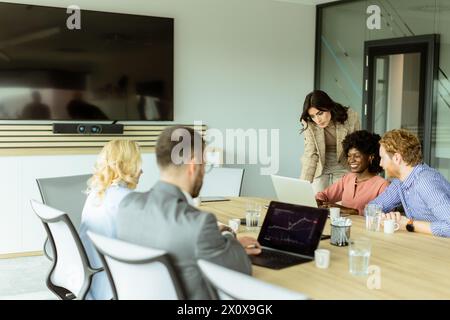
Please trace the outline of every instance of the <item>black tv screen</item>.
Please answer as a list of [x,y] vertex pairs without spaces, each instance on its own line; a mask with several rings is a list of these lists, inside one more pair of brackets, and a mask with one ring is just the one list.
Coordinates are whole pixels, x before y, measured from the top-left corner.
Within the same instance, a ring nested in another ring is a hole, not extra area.
[[[31,5],[0,3],[0,119],[33,120],[173,120],[173,38],[174,22],[172,18],[168,18],[90,11],[81,9],[79,19],[66,9]],[[69,29],[66,21],[70,18],[72,23]],[[75,28],[78,21],[80,29]]]

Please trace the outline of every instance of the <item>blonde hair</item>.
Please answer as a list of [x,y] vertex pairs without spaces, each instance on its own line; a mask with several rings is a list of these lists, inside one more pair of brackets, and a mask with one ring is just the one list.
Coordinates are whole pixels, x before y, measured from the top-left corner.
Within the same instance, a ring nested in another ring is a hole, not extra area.
[[96,192],[99,197],[103,198],[107,188],[114,184],[120,183],[125,184],[128,189],[136,189],[141,171],[142,163],[141,155],[139,146],[137,142],[129,140],[112,140],[105,145],[98,156],[95,166],[93,176],[89,179],[87,192]]
[[399,153],[407,165],[414,166],[422,162],[422,158],[421,145],[419,140],[417,136],[410,132],[404,129],[396,129],[385,133],[380,142],[388,153],[392,154]]

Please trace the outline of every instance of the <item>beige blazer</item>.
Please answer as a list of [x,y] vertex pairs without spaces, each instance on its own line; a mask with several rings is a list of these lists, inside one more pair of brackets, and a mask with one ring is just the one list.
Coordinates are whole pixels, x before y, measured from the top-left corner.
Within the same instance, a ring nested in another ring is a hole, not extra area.
[[[300,179],[306,180],[312,182],[314,178],[321,177],[325,163],[325,152],[326,150],[324,129],[317,126],[313,123],[308,123],[308,128],[304,131],[305,137],[304,139],[305,143],[304,153],[301,160],[302,166]],[[345,155],[343,153],[342,142],[346,136],[348,134],[361,129],[359,114],[349,108],[348,111],[348,118],[344,124],[336,123],[337,154],[336,155],[339,162],[345,166],[347,164]]]

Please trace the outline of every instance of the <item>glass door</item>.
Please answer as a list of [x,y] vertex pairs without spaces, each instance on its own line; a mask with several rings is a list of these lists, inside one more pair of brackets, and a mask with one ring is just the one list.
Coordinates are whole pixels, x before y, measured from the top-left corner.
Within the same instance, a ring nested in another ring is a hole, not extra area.
[[404,128],[418,135],[423,141],[423,118],[419,117],[421,113],[420,100],[421,57],[421,53],[409,53],[405,54],[397,54],[378,56],[374,56],[373,115],[373,131],[381,135],[387,131],[398,128]]
[[363,100],[363,128],[382,135],[387,131],[394,129],[407,129],[418,136],[422,144],[424,161],[429,164],[436,162],[431,150],[432,142],[433,112],[437,102],[434,86],[438,73],[438,55],[438,35],[427,35],[425,36],[415,36],[400,38],[365,41],[365,57]]

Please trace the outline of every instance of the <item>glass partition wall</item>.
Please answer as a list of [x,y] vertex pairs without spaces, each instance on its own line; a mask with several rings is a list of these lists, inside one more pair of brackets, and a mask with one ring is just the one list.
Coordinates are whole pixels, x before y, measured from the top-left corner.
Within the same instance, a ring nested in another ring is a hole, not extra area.
[[[376,0],[372,1],[360,0],[348,0],[319,5],[317,11],[316,62],[315,87],[326,91],[333,99],[351,107],[361,115],[361,120],[365,127],[381,134],[393,128],[406,128],[418,134],[424,145],[424,157],[427,163],[436,168],[448,179],[450,178],[450,0]],[[434,79],[429,79],[431,91],[431,102],[421,96],[426,96],[426,85],[421,85],[422,73],[431,66],[423,62],[420,51],[413,52],[379,54],[373,57],[370,67],[372,77],[365,77],[365,45],[376,40],[398,39],[425,35],[436,35],[437,43],[435,55],[436,62]],[[371,87],[372,104],[366,106],[365,93]]]

